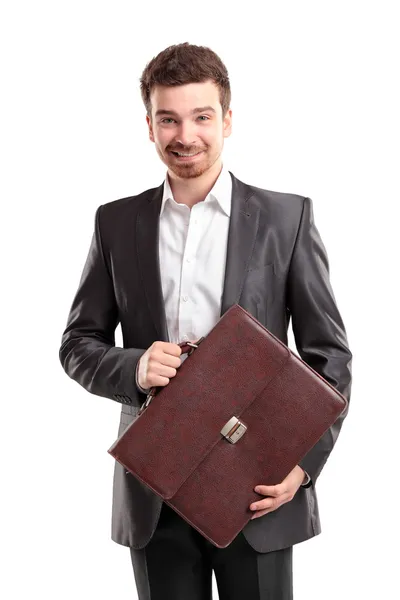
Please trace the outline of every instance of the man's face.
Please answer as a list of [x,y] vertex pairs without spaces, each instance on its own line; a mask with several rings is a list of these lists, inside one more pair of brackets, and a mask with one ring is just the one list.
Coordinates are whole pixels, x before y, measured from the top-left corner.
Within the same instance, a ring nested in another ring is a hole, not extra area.
[[[192,83],[173,87],[156,85],[151,94],[152,111],[151,120],[146,116],[149,129],[149,139],[155,143],[157,152],[164,163],[178,178],[191,178],[198,177],[211,168],[221,155],[225,138],[230,136],[232,112],[230,109],[223,119],[218,88],[214,82],[208,81],[200,83]],[[181,157],[173,152],[196,155],[191,157]]]

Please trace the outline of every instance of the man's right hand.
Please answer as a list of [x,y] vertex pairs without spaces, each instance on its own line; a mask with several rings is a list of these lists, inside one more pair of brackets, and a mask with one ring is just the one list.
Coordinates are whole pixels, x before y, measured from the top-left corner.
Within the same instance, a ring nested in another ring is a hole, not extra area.
[[138,383],[143,389],[148,389],[154,386],[165,386],[169,383],[170,379],[176,375],[177,370],[181,364],[180,356],[182,351],[179,345],[174,343],[160,341],[156,341],[151,345],[141,357],[138,364]]

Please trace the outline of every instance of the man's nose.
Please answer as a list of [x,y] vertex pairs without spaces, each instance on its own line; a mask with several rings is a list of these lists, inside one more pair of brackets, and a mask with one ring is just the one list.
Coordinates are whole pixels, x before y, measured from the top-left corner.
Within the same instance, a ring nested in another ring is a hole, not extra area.
[[181,144],[186,147],[196,145],[195,126],[194,124],[185,122],[184,124],[183,122],[179,125],[179,129],[177,133],[176,142]]

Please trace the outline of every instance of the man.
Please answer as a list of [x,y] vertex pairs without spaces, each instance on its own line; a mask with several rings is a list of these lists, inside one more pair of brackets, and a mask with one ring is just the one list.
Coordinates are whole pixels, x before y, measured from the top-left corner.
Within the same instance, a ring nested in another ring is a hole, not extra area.
[[[298,195],[272,192],[243,183],[225,168],[221,159],[224,139],[231,135],[232,121],[228,72],[219,57],[209,49],[185,43],[167,48],[148,63],[141,77],[141,91],[147,114],[149,137],[168,170],[163,184],[137,195],[107,203],[97,208],[92,243],[62,339],[59,358],[67,374],[92,393],[122,403],[119,434],[134,420],[150,386],[165,386],[176,375],[181,362],[179,342],[204,337],[232,304],[239,303],[286,344],[290,317],[299,355],[349,400],[351,383],[351,354],[330,282],[327,254],[313,219],[312,200]],[[129,547],[140,600],[210,600],[213,569],[221,599],[292,599],[292,546],[321,533],[315,483],[335,443],[344,418],[344,413],[284,480],[271,487],[259,481],[260,500],[250,507],[255,515],[227,548],[218,549],[116,462],[113,493],[112,540]],[[115,348],[114,331],[120,321],[125,348]]]

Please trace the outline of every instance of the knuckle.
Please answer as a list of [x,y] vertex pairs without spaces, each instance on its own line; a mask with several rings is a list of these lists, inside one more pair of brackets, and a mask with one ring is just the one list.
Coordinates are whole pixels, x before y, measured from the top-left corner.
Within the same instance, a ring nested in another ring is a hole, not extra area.
[[148,361],[153,359],[154,361],[154,359],[157,355],[157,349],[153,349],[149,352],[148,357]]

